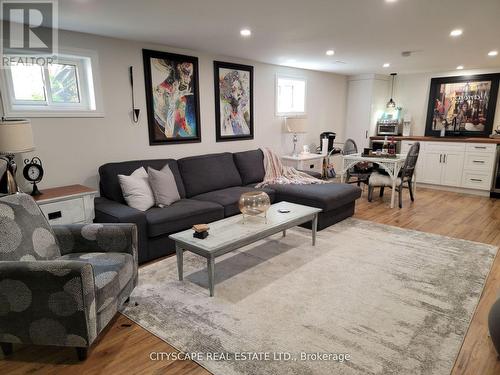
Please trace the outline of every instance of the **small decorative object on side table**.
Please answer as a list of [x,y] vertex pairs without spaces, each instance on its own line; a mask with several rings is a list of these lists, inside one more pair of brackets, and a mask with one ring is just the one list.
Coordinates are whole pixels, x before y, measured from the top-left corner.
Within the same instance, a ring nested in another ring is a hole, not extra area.
[[37,184],[42,180],[44,173],[41,160],[37,157],[33,157],[30,162],[30,160],[25,158],[24,162],[25,166],[23,170],[23,175],[26,180],[33,184],[33,188],[31,194],[33,196],[41,195],[41,193],[38,189]]
[[245,221],[245,216],[257,216],[263,213],[267,223],[267,211],[271,205],[270,198],[265,192],[261,191],[253,191],[251,192],[243,193],[239,200],[239,209],[243,216],[243,221]]
[[41,195],[33,197],[43,213],[47,218],[51,224],[67,224],[92,223],[95,216],[94,211],[94,198],[97,193],[97,191],[82,185],[72,185],[41,190]]

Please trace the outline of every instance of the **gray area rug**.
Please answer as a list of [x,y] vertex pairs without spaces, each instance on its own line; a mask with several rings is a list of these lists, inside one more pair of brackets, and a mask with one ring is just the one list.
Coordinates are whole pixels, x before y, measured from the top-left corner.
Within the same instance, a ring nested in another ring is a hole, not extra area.
[[[494,246],[392,227],[354,219],[349,219],[318,233],[317,247],[311,247],[310,231],[300,228],[288,231],[285,239],[278,235],[220,258],[216,263],[216,285],[214,298],[208,298],[206,260],[190,253],[185,254],[185,281],[177,281],[176,259],[172,257],[140,269],[139,284],[131,299],[140,305],[126,307],[122,313],[143,327],[183,352],[198,354],[196,362],[216,374],[449,374],[459,351],[497,250]],[[348,354],[351,359],[342,361],[340,354]]]

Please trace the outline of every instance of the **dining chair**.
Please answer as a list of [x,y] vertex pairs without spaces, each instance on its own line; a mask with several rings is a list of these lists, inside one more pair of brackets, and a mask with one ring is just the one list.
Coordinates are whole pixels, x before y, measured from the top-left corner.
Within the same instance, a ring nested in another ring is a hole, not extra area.
[[[408,152],[405,162],[400,172],[396,181],[396,190],[399,196],[399,208],[402,208],[402,194],[404,183],[407,183],[410,195],[411,201],[414,202],[413,179],[420,148],[420,143],[417,142],[413,144]],[[375,187],[380,187],[380,197],[383,196],[385,187],[392,187],[392,180],[389,175],[384,174],[377,171],[374,171],[371,175],[368,182],[368,201],[371,202],[373,197],[373,192]]]

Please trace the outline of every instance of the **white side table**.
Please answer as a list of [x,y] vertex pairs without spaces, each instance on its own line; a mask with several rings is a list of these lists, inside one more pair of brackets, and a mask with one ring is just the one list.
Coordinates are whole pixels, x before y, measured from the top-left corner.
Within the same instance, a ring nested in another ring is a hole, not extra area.
[[42,194],[37,196],[33,197],[39,206],[51,225],[70,224],[77,224],[92,223],[95,216],[94,211],[94,201],[97,191],[82,185],[72,185],[42,190]]
[[316,172],[322,174],[323,172],[323,161],[326,155],[311,153],[307,154],[300,154],[296,157],[288,155],[281,156],[282,163],[286,166],[292,167],[298,170],[309,171]]

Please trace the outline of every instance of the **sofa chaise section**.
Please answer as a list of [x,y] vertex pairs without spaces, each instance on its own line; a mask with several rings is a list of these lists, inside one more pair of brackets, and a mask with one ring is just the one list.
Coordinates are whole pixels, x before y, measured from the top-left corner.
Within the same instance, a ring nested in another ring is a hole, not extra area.
[[[271,185],[270,187],[276,191],[276,197],[277,201],[285,201],[320,208],[323,210],[318,216],[318,231],[323,229],[353,215],[355,208],[355,201],[361,196],[362,190],[358,187],[353,185],[329,183],[331,184],[297,185]],[[307,223],[302,226],[309,228],[311,227],[311,223]]]

